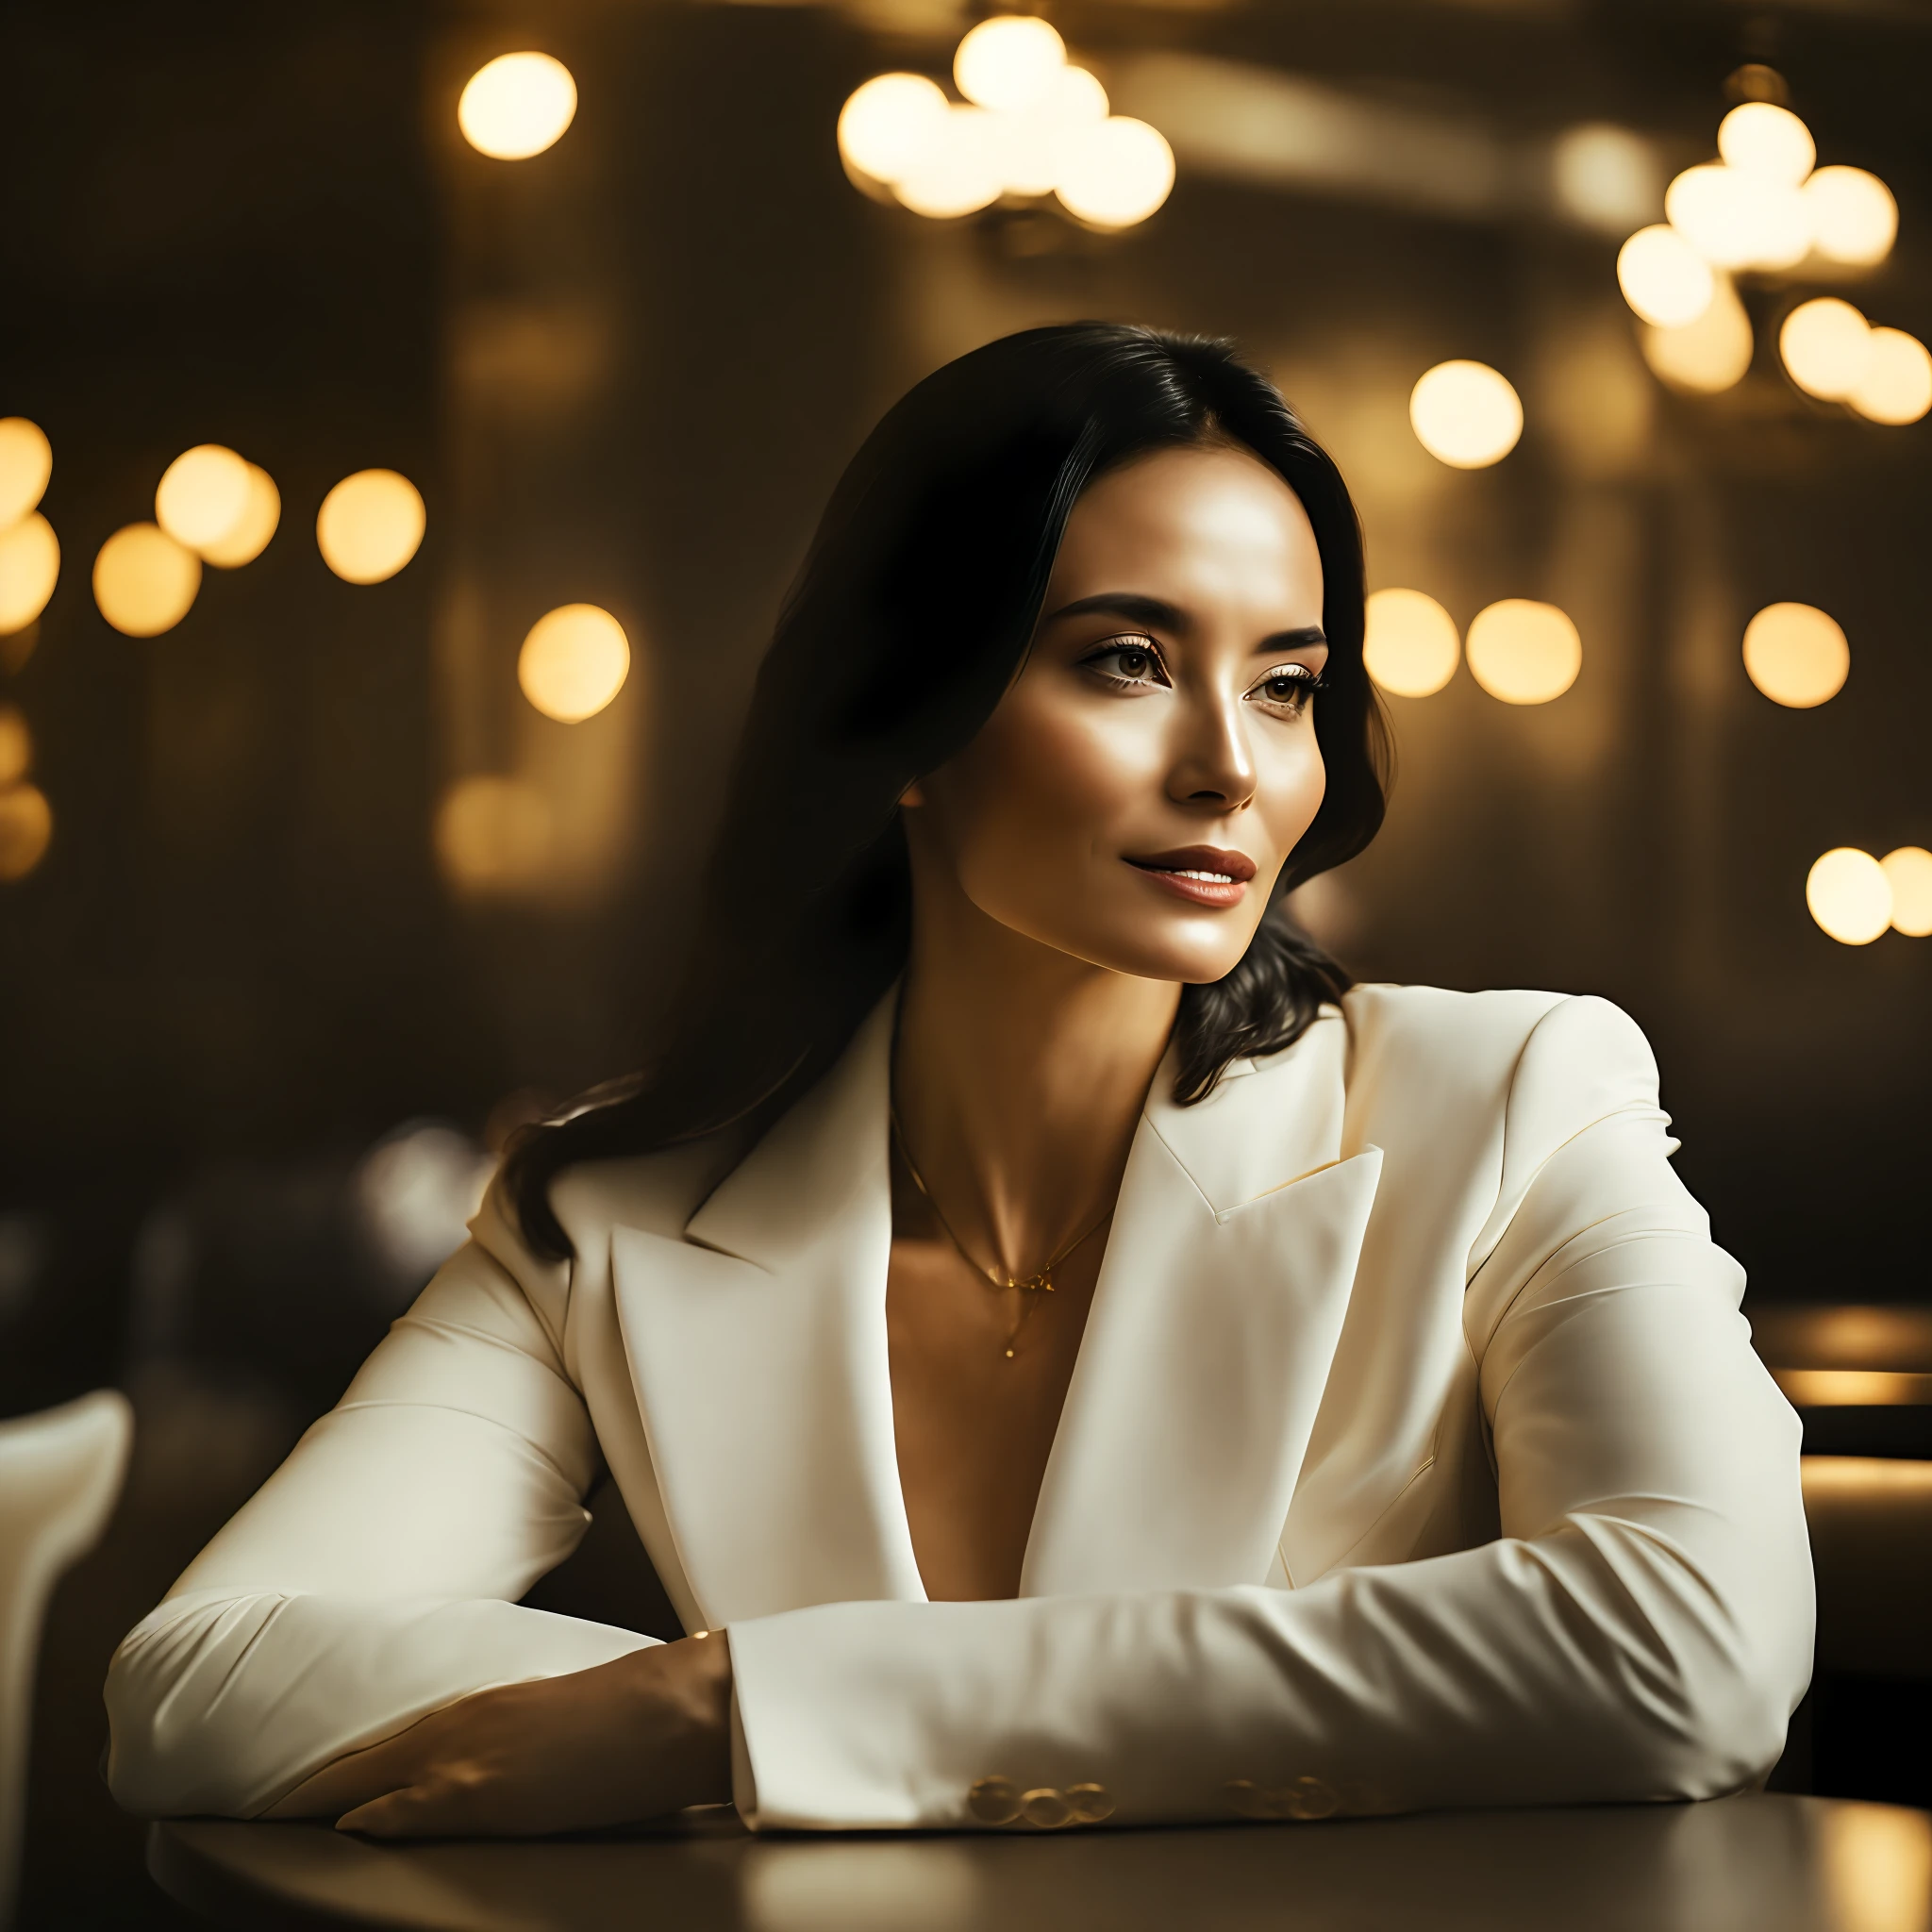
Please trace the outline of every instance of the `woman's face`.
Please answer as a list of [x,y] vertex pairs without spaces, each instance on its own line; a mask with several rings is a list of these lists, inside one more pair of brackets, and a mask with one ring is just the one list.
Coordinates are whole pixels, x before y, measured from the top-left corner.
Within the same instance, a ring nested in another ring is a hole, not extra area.
[[1159,451],[1101,477],[1080,497],[1068,520],[1027,664],[982,729],[962,752],[910,789],[904,800],[917,892],[961,896],[988,919],[1062,953],[1116,972],[1172,982],[1221,979],[1247,950],[1283,862],[1313,821],[1325,787],[1312,714],[1327,648],[1322,628],[1324,577],[1312,527],[1298,499],[1277,475],[1245,451],[1209,446]]

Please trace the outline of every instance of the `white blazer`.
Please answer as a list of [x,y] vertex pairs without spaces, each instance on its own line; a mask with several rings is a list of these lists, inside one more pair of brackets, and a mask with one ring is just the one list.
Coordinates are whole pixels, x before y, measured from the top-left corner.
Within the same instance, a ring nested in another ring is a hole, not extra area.
[[292,1454],[119,1648],[108,1681],[114,1793],[138,1812],[258,1814],[325,1763],[480,1688],[590,1668],[653,1640],[517,1604],[582,1536],[582,1498],[606,1465],[687,1628],[730,1629],[738,1807],[754,1826],[832,1828],[1054,1824],[1073,1813],[1124,1823],[1717,1794],[1754,1782],[1773,1764],[1810,1668],[1813,1602],[1794,1417],[1754,1356],[1739,1308],[1743,1278],[1674,1174],[1651,1053],[1628,1018],[1597,998],[1359,987],[1287,1052],[1235,1067],[1204,1104],[1175,1107],[1164,1067],[1137,1129],[1083,1343],[1042,1484],[1016,1600],[929,1604],[916,1564],[897,1474],[884,1304],[890,1243],[887,1008],[869,1021],[839,1065],[745,1157],[716,1143],[569,1171],[554,1193],[575,1261],[535,1259],[493,1192],[459,1250]]

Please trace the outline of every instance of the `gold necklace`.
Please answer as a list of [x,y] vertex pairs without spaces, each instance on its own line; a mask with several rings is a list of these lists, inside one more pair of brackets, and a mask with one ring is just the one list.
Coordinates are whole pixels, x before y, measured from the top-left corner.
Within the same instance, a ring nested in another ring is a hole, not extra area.
[[1110,1206],[1100,1217],[1054,1254],[1037,1273],[1024,1277],[1006,1275],[977,1260],[952,1227],[913,1160],[894,1102],[888,1102],[892,1137],[910,1178],[932,1210],[939,1224],[962,1259],[996,1290],[1014,1290],[1023,1292],[1014,1323],[1008,1338],[1005,1357],[1015,1358],[1017,1339],[1038,1294],[1054,1292],[1053,1271],[1095,1234],[1111,1217],[1114,1210]]

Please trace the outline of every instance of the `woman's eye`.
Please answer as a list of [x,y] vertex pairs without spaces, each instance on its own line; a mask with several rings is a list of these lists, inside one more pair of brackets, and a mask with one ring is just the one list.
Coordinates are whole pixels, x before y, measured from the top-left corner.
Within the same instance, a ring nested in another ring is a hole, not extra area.
[[1084,661],[1091,668],[1118,684],[1143,684],[1165,681],[1160,659],[1151,643],[1126,641],[1110,643],[1090,655]]
[[1297,714],[1305,709],[1309,699],[1322,686],[1319,677],[1303,669],[1278,671],[1263,679],[1257,689],[1258,694],[1271,704],[1278,705]]

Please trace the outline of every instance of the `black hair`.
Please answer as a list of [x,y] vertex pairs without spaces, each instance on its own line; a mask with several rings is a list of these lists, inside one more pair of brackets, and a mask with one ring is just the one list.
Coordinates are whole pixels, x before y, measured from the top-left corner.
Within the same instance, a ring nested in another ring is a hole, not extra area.
[[[1071,507],[1096,477],[1153,450],[1220,442],[1245,448],[1283,477],[1307,512],[1322,559],[1327,658],[1313,722],[1326,774],[1324,802],[1275,882],[1278,894],[1357,854],[1384,817],[1389,739],[1362,658],[1365,596],[1360,525],[1340,473],[1266,377],[1239,360],[1228,343],[1120,325],[1078,323],[1021,331],[965,355],[919,382],[876,425],[837,485],[762,662],[734,767],[717,844],[732,863],[712,868],[656,1064],[567,1119],[525,1129],[509,1150],[504,1180],[527,1241],[555,1259],[572,1252],[549,1198],[556,1174],[577,1162],[656,1152],[752,1116],[774,1117],[825,1073],[906,964],[912,888],[897,802],[907,786],[959,752],[985,723],[1024,661]],[[1276,909],[1224,979],[1184,988],[1176,1028],[1178,1101],[1205,1098],[1231,1059],[1283,1050],[1353,981]]]

